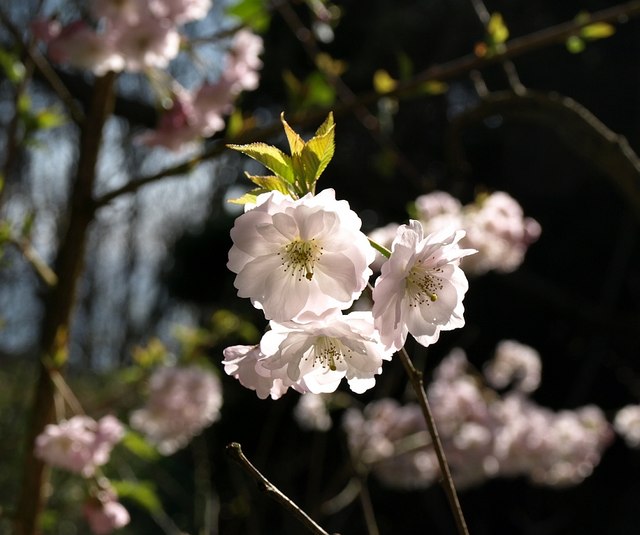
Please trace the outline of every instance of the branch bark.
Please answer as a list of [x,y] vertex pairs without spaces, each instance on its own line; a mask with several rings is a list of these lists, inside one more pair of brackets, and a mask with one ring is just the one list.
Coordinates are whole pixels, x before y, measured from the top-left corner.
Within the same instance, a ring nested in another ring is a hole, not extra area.
[[98,155],[102,140],[103,127],[112,110],[115,74],[109,73],[96,80],[93,96],[86,117],[82,124],[78,165],[71,197],[66,233],[61,243],[55,264],[59,283],[51,288],[46,300],[39,347],[42,356],[26,445],[22,486],[17,505],[14,529],[15,535],[34,535],[40,532],[39,522],[46,500],[44,489],[48,474],[45,464],[33,454],[35,439],[53,419],[54,397],[55,387],[47,361],[66,341],[78,283],[82,272],[88,229],[94,217],[95,209],[92,199]]

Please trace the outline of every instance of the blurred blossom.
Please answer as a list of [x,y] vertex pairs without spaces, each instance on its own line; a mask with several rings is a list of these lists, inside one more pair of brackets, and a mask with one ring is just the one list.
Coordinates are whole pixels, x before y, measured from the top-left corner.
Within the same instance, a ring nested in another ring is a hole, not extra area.
[[504,273],[513,271],[521,265],[528,247],[538,239],[541,233],[541,228],[538,222],[532,218],[524,216],[522,209],[515,199],[504,192],[500,191],[478,197],[474,203],[463,206],[447,192],[436,191],[419,197],[415,201],[416,211],[425,228],[426,233],[443,228],[460,228],[466,230],[466,235],[461,241],[461,246],[476,249],[479,253],[462,258],[461,267],[468,274],[479,275],[491,270]]
[[109,460],[111,451],[116,443],[120,441],[124,434],[124,429],[121,423],[113,416],[105,416],[97,422],[88,416],[78,415],[57,424],[49,424],[36,439],[35,446],[35,455],[42,460],[50,465],[89,477],[93,476],[97,467],[106,464]]
[[332,427],[332,421],[326,403],[326,395],[310,393],[301,395],[294,409],[294,417],[296,421],[301,428],[306,430],[327,431]]
[[91,530],[96,535],[107,535],[111,533],[115,530],[123,527],[130,522],[130,516],[126,508],[118,501],[115,491],[111,488],[100,490],[95,497],[90,498],[84,505],[83,512]]
[[526,392],[533,392],[538,388],[541,378],[541,362],[539,353],[530,347],[512,340],[504,340],[497,345],[493,359],[485,366],[484,373],[487,380],[491,386],[500,389],[504,388],[513,383],[514,388]]
[[[435,371],[434,378],[427,391],[454,482],[460,488],[477,485],[489,478],[504,476],[526,476],[534,483],[551,486],[575,485],[591,474],[612,438],[612,429],[599,407],[589,405],[573,411],[565,410],[557,412],[539,406],[527,397],[522,389],[508,392],[504,397],[482,384],[480,377],[469,370],[464,352],[458,349],[445,358]],[[394,400],[387,399],[369,403],[362,412],[349,408],[343,421],[351,453],[355,461],[367,467],[384,483],[399,488],[427,487],[438,479],[439,471],[423,417],[418,404],[401,405]]]
[[616,413],[613,424],[615,430],[624,440],[627,445],[632,448],[640,448],[640,405],[635,404],[625,406]]
[[158,447],[159,451],[165,455],[171,454],[187,444],[193,436],[197,435],[206,427],[219,418],[219,411],[222,404],[222,394],[220,381],[215,374],[199,366],[187,367],[162,367],[155,370],[149,381],[149,395],[145,406],[133,412],[130,417],[131,426],[146,435],[147,439]]

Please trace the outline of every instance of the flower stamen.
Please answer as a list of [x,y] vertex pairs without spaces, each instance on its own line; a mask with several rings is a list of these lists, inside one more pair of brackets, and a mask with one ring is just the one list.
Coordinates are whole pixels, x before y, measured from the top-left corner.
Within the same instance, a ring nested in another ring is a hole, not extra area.
[[323,253],[323,247],[319,246],[314,239],[307,241],[297,239],[285,245],[278,254],[282,259],[282,263],[285,273],[290,271],[292,276],[298,275],[298,280],[302,282],[302,274],[307,280],[311,281],[313,277],[315,263],[319,260]]
[[[411,300],[409,306],[416,307],[425,304],[429,305],[432,302],[436,302],[438,298],[438,292],[443,289],[443,285],[438,276],[427,271],[421,266],[414,266],[410,272],[406,279],[406,286],[407,292]],[[441,272],[441,269],[429,270],[435,272]]]

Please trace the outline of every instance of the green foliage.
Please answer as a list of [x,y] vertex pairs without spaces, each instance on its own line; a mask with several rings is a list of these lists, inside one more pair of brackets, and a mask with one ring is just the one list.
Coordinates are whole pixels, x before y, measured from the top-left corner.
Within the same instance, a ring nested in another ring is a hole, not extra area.
[[307,109],[317,107],[327,108],[333,105],[336,98],[336,94],[335,90],[327,80],[325,75],[317,71],[311,72],[304,80],[300,80],[289,70],[283,72],[283,80],[289,95],[290,107],[293,109]]
[[279,191],[294,198],[299,198],[309,193],[315,193],[315,187],[319,178],[333,157],[335,149],[335,124],[331,112],[309,141],[305,142],[289,125],[282,114],[281,119],[289,145],[291,154],[287,155],[276,147],[259,142],[245,145],[228,145],[229,148],[239,151],[259,162],[272,171],[275,175],[255,176],[247,174],[248,179],[260,187],[240,197],[229,201],[238,204],[244,204],[255,201],[257,195],[270,191]]
[[160,455],[155,448],[146,441],[143,436],[129,429],[120,443],[126,449],[144,461],[155,461],[159,459]]
[[233,16],[238,17],[243,23],[252,28],[256,32],[261,33],[267,30],[270,24],[271,16],[267,8],[267,3],[261,0],[241,0],[227,8],[227,14]]
[[24,65],[16,53],[4,49],[0,49],[0,67],[8,79],[14,84],[21,82],[24,78],[26,74],[26,70]]
[[156,514],[162,511],[162,505],[156,491],[155,487],[151,482],[145,481],[116,480],[109,481],[117,493],[119,498],[131,500],[152,514]]

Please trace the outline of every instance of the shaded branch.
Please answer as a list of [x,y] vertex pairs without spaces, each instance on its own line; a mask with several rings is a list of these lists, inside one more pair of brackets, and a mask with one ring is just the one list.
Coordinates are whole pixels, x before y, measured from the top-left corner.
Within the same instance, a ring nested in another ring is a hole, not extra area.
[[455,521],[457,529],[459,535],[469,535],[465,519],[460,505],[455,487],[432,413],[424,387],[423,378],[422,373],[415,368],[404,346],[398,353],[401,361],[404,367],[423,413],[429,433],[438,462],[442,478],[441,481],[448,499],[449,505]]
[[291,500],[269,481],[247,458],[244,454],[239,443],[233,442],[227,445],[226,450],[230,457],[236,462],[250,475],[256,480],[260,489],[284,507],[288,511],[311,532],[317,535],[329,535],[329,533],[322,528]]
[[464,172],[465,161],[462,134],[466,128],[479,123],[486,118],[495,115],[524,120],[530,123],[542,125],[550,130],[567,146],[594,166],[610,180],[633,210],[635,216],[640,219],[640,159],[624,136],[615,133],[583,106],[571,98],[554,93],[542,93],[531,91],[518,95],[508,92],[491,93],[481,100],[478,106],[460,115],[452,122],[450,130],[447,135],[450,153],[448,157],[450,162]]

